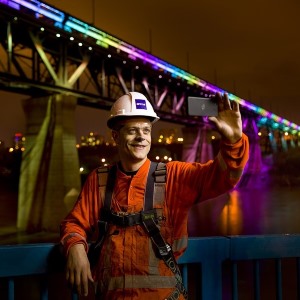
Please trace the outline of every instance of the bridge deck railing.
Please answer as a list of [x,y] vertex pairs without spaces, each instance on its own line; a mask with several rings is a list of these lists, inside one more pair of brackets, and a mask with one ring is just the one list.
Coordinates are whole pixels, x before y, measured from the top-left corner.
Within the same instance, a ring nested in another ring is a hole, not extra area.
[[[184,255],[180,258],[179,263],[182,270],[184,282],[189,291],[190,299],[214,300],[229,299],[237,300],[248,299],[300,299],[300,235],[263,235],[259,236],[241,236],[219,237],[190,238],[188,248]],[[64,261],[58,245],[50,243],[42,244],[10,245],[0,246],[0,299],[77,299],[77,295],[67,287],[64,277]]]

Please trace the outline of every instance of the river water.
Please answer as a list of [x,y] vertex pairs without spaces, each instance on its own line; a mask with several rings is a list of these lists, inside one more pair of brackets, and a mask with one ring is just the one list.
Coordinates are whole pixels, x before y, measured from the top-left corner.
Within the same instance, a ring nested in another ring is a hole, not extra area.
[[245,187],[239,187],[230,192],[219,197],[196,205],[190,212],[189,221],[189,236],[247,235],[276,234],[282,234],[286,233],[295,234],[300,234],[300,186],[289,186],[270,183],[267,179],[263,180],[259,177],[252,179],[250,183]]

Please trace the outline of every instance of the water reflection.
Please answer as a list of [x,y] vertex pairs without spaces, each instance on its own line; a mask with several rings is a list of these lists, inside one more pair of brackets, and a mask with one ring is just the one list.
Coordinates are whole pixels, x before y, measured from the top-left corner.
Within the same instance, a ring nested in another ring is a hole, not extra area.
[[243,214],[240,205],[241,202],[239,198],[239,194],[237,190],[235,190],[230,193],[230,196],[221,213],[220,218],[220,229],[222,233],[222,235],[236,235],[240,234],[243,226]]
[[299,220],[300,212],[300,187],[282,187],[266,185],[252,188],[238,188],[230,192],[219,197],[194,206],[191,211],[189,217],[189,232],[190,236],[238,235],[267,234],[300,233],[300,224]]

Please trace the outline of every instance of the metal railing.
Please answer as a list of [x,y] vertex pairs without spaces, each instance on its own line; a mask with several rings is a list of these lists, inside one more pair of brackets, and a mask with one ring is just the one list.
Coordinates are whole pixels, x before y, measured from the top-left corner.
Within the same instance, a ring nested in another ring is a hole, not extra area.
[[[235,300],[252,299],[280,300],[285,299],[291,300],[300,298],[300,235],[264,235],[260,236],[241,236],[219,237],[190,238],[187,251],[178,261],[182,269],[184,284],[188,288],[190,299],[214,300],[229,299]],[[64,279],[64,260],[57,244],[27,244],[25,245],[14,245],[0,246],[0,299],[77,299],[76,295],[68,288]]]

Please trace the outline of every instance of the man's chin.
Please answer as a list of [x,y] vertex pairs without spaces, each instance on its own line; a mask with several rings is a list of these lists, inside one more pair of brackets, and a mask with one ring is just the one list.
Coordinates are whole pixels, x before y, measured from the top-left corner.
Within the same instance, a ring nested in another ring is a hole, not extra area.
[[134,159],[135,162],[141,162],[147,159],[147,157],[145,156],[141,157],[135,156]]
[[146,160],[147,158],[147,156],[145,155],[132,155],[130,160],[135,163],[138,163]]
[[143,151],[139,150],[137,151],[132,151],[131,155],[136,158],[139,159],[145,159],[147,156],[149,152],[150,151],[141,150]]

